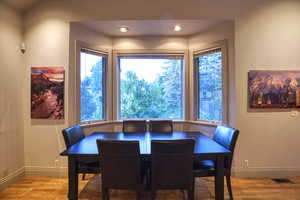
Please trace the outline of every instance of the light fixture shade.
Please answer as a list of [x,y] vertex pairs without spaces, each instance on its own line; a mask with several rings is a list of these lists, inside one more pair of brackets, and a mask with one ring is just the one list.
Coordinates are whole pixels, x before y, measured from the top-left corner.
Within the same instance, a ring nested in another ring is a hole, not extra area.
[[174,27],[174,31],[176,31],[177,32],[182,30],[182,27],[179,25],[175,25]]
[[123,32],[124,33],[129,31],[129,28],[127,27],[120,27],[120,32]]

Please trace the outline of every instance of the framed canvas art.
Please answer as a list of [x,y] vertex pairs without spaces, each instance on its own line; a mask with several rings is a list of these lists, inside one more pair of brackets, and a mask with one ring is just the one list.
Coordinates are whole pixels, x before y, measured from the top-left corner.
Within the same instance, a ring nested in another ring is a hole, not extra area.
[[64,119],[64,67],[32,67],[31,70],[31,119]]
[[248,100],[250,108],[300,108],[300,71],[286,71],[280,70],[276,71],[260,70],[254,70],[248,72]]

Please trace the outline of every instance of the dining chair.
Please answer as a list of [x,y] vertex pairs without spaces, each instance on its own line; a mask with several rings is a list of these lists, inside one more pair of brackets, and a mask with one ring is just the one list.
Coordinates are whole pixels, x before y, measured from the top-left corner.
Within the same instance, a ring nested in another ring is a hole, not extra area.
[[123,120],[123,132],[126,133],[136,133],[140,132],[138,133],[146,132],[147,130],[147,121],[145,120]]
[[152,132],[162,132],[164,133],[173,132],[173,121],[171,120],[150,120],[149,123],[149,131]]
[[142,190],[143,176],[141,168],[139,141],[131,141],[125,140],[121,141],[113,140],[97,140],[97,145],[99,154],[99,158],[102,165],[101,164],[102,193],[102,199],[109,199],[109,189],[132,189],[136,190],[136,198],[140,199],[141,192]]
[[[238,130],[224,125],[218,125],[214,134],[213,139],[213,140],[232,152],[231,156],[226,158],[225,160],[224,167],[224,171],[226,178],[226,182],[229,195],[231,200],[233,200],[233,196],[231,184],[231,171],[233,155],[236,143],[238,138],[239,132]],[[216,172],[215,161],[211,160],[205,160],[201,161],[195,161],[194,164],[194,176],[197,177],[201,177],[216,176]]]
[[156,190],[167,189],[174,189],[187,190],[188,194],[188,200],[194,200],[194,188],[193,165],[193,156],[195,140],[191,139],[183,139],[181,140],[151,140],[151,157],[152,161],[151,168],[151,178],[150,182],[151,186],[151,198],[155,200],[155,194]]
[[[84,132],[81,126],[79,125],[75,125],[73,126],[62,130],[62,132],[66,148],[68,148],[78,142],[85,137]],[[83,174],[82,179],[83,181],[85,178],[85,174],[88,173],[96,174],[100,173],[99,168],[99,162],[89,161],[81,161],[78,163],[78,167],[77,169],[78,173],[82,173]]]

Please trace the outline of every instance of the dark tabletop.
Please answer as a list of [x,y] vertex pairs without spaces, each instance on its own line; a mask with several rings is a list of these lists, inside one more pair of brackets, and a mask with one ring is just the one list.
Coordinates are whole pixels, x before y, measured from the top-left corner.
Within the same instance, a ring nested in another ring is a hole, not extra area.
[[140,145],[140,152],[142,156],[147,156],[151,155],[151,140],[161,140],[184,139],[191,138],[195,140],[195,147],[194,154],[201,156],[226,155],[230,155],[231,152],[208,137],[198,132],[183,132],[161,133],[148,133],[150,132],[142,133],[127,133],[117,132],[113,133],[109,132],[104,133],[96,132],[86,137],[79,142],[73,145],[60,154],[63,156],[94,156],[98,155],[98,151],[96,143],[96,139],[111,140],[138,140]]

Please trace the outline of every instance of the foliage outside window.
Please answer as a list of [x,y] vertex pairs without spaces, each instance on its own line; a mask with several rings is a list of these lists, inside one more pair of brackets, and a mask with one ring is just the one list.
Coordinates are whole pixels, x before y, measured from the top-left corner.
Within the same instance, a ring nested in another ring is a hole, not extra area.
[[198,110],[198,114],[197,118],[200,120],[220,122],[224,121],[223,120],[223,106],[222,75],[222,54],[221,49],[217,49],[212,51],[202,53],[197,55],[195,58],[197,76]]
[[183,119],[183,56],[119,56],[120,84],[119,92],[120,96],[120,112],[119,114],[121,119],[157,118],[162,119]]
[[99,53],[91,51],[84,49],[80,50],[80,121],[83,122],[87,121],[104,120],[105,116],[105,108],[104,110],[105,102],[105,72],[107,57]]

